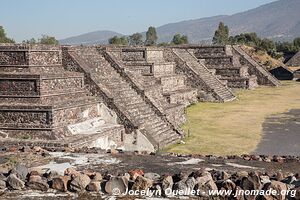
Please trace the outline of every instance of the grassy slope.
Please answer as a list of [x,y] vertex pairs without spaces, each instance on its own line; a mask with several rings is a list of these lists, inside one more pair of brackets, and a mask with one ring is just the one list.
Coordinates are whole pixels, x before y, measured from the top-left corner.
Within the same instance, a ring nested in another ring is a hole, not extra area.
[[231,102],[223,103],[199,103],[188,108],[188,121],[183,127],[187,134],[190,129],[190,137],[186,138],[186,144],[177,144],[170,147],[165,151],[181,153],[193,153],[206,154],[227,155],[249,153],[254,151],[261,138],[262,132],[262,125],[266,117],[272,114],[282,113],[294,108],[300,109],[300,82],[283,82],[281,86],[277,88],[267,87],[260,87],[254,90],[237,90],[238,100]]

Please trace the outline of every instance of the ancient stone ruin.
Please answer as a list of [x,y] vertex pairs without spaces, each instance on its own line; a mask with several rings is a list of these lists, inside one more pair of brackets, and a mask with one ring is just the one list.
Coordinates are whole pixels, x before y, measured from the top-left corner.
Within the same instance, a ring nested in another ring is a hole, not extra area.
[[200,101],[224,102],[236,99],[232,89],[236,88],[252,89],[259,85],[277,86],[279,82],[265,69],[257,63],[238,46],[191,46],[169,47],[122,47],[100,46],[76,46],[8,45],[1,44],[0,50],[0,129],[1,145],[34,145],[57,148],[62,147],[99,147],[104,149],[115,148],[124,148],[129,151],[154,151],[176,142],[184,137],[184,133],[178,126],[185,122],[185,109],[188,105]]

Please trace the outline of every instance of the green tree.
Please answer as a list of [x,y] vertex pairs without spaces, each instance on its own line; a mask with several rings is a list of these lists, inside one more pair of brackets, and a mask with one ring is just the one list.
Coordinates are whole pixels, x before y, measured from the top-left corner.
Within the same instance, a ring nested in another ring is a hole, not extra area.
[[274,42],[275,41],[269,40],[271,39],[264,38],[261,42],[259,46],[260,48],[268,52],[272,52],[276,50],[276,46]]
[[130,36],[129,37],[129,44],[132,45],[142,45],[143,43],[142,38],[143,38],[142,34],[138,33],[135,33]]
[[27,44],[37,44],[37,42],[35,38],[32,38],[28,40],[23,40],[22,43]]
[[298,37],[293,40],[293,44],[295,47],[296,48],[299,50],[300,50],[300,37]]
[[0,27],[0,43],[15,43],[15,41],[14,40],[7,37],[6,34],[6,33],[3,27],[1,25]]
[[51,45],[57,45],[59,44],[58,40],[55,39],[57,38],[50,36],[46,35],[42,35],[42,39],[41,37],[38,41],[38,43],[42,44]]
[[188,44],[188,37],[185,35],[175,34],[173,37],[172,41],[171,43],[176,45],[187,44]]
[[128,43],[128,39],[124,36],[121,37],[115,36],[113,37],[108,40],[109,44],[116,45],[127,45]]
[[256,46],[260,45],[261,41],[261,40],[257,35],[257,34],[253,32],[254,33],[242,33],[238,35],[234,36],[230,36],[229,39],[229,43],[232,44],[245,44],[251,46]]
[[155,45],[157,41],[158,38],[157,35],[155,27],[149,27],[147,32],[146,33],[146,39],[145,44],[148,45]]
[[218,28],[215,32],[212,42],[214,43],[212,44],[224,45],[228,43],[229,39],[229,30],[228,26],[224,25],[224,23],[222,22],[220,22]]

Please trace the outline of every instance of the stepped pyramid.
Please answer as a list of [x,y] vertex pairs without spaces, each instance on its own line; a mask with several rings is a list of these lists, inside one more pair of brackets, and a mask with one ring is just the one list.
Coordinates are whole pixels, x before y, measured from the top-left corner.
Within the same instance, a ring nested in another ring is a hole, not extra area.
[[184,136],[184,132],[180,129],[180,125],[185,122],[185,110],[187,106],[200,101],[227,102],[236,99],[232,88],[252,89],[260,85],[267,85],[276,86],[280,83],[267,71],[257,63],[238,46],[181,46],[160,48],[156,47],[69,46],[21,45],[0,45],[0,144],[4,146],[9,145],[39,145],[48,147],[59,148],[68,146],[79,147],[122,148],[129,151],[155,151],[180,141]]
[[62,66],[62,53],[61,48],[57,46],[27,45],[0,45],[0,120],[1,142],[8,144],[31,145],[42,144],[49,147],[78,146],[92,146],[96,138],[105,141],[114,140],[117,147],[122,142],[120,138],[124,131],[124,127],[116,123],[116,116],[97,98],[89,95],[89,91],[85,88],[84,75],[83,73],[68,71]]

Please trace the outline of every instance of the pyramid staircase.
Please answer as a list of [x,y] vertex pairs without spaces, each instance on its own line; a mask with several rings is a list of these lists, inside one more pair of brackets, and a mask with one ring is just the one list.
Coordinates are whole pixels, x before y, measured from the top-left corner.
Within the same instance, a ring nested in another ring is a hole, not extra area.
[[191,85],[207,93],[209,93],[213,96],[215,101],[223,102],[235,100],[235,96],[230,89],[221,82],[203,63],[198,62],[198,59],[186,49],[180,48],[175,48],[172,50],[177,59],[178,64],[177,65],[183,73],[187,75]]
[[176,142],[184,135],[175,128],[173,124],[169,122],[165,116],[147,97],[144,93],[129,76],[125,73],[120,64],[115,60],[105,51],[99,52],[96,47],[77,47],[68,52],[70,56],[78,65],[94,85],[96,89],[95,93],[97,92],[109,102],[108,106],[116,112],[122,124],[124,124],[129,133],[138,131],[144,135],[153,146],[155,150]]

